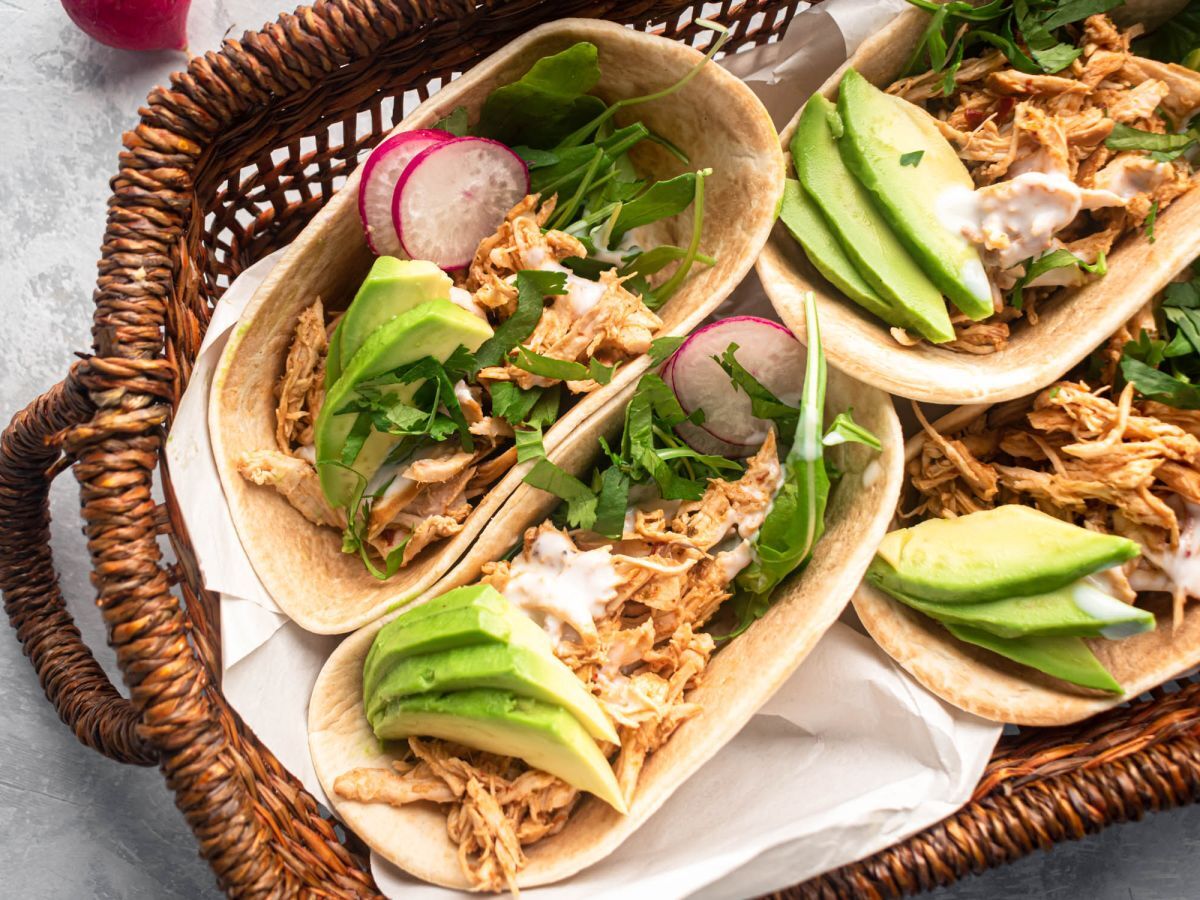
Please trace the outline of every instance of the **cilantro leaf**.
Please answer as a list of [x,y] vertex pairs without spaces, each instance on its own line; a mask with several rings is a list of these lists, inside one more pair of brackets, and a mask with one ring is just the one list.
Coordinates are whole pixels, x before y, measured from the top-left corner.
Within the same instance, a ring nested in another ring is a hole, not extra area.
[[1107,271],[1106,259],[1103,252],[1099,253],[1095,263],[1088,263],[1065,249],[1060,249],[1045,254],[1039,258],[1025,261],[1025,273],[1018,281],[1013,289],[1011,303],[1014,308],[1019,309],[1023,308],[1023,290],[1036,278],[1049,271],[1074,265],[1088,274],[1103,276]]
[[491,384],[489,390],[491,401],[492,414],[503,419],[515,427],[523,422],[542,396],[542,389],[536,388],[524,390],[512,382],[502,381]]
[[687,339],[683,336],[664,336],[652,340],[649,354],[652,365],[657,366],[671,356]]
[[751,402],[751,412],[758,418],[774,422],[778,428],[780,435],[791,435],[795,430],[799,410],[783,402],[744,368],[736,358],[736,353],[739,348],[737,344],[731,343],[722,354],[714,359],[729,376],[735,387],[746,393]]
[[1105,141],[1105,146],[1114,150],[1135,150],[1154,151],[1153,155],[1158,162],[1171,161],[1197,143],[1193,134],[1187,133],[1163,134],[1137,129],[1116,121],[1109,136]]
[[613,539],[619,539],[622,535],[628,504],[628,496],[631,483],[629,477],[619,467],[611,466],[603,471],[598,478],[600,482],[595,520],[592,527],[597,533]]
[[571,526],[577,528],[591,528],[596,518],[597,496],[587,485],[549,460],[544,458],[539,460],[523,479],[524,483],[552,494],[567,502],[568,506],[568,520]]
[[925,150],[917,150],[902,154],[900,158],[900,165],[915,167],[919,165],[924,155]]
[[560,272],[536,270],[522,270],[517,273],[518,296],[516,309],[510,317],[497,326],[492,336],[480,346],[475,355],[477,365],[481,368],[498,365],[512,349],[530,336],[542,316],[545,296],[565,294],[565,275]]
[[518,463],[534,459],[541,459],[547,455],[543,444],[541,427],[514,429],[515,442]]
[[459,137],[467,135],[469,131],[468,110],[463,106],[458,106],[451,112],[434,123],[433,128],[444,131]]

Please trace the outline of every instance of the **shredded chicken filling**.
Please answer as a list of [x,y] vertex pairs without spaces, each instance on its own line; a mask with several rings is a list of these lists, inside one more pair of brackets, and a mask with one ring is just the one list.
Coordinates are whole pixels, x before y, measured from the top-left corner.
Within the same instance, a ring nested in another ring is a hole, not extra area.
[[[366,538],[382,560],[402,544],[401,565],[407,565],[427,547],[460,533],[477,500],[516,463],[512,426],[503,419],[489,414],[488,384],[511,380],[523,388],[551,386],[555,381],[533,375],[508,363],[480,371],[478,385],[457,384],[455,392],[476,445],[469,453],[452,442],[424,447],[393,472],[383,495],[371,503]],[[275,447],[246,453],[237,461],[241,475],[256,484],[272,486],[308,520],[319,526],[346,528],[346,511],[329,507],[317,476],[313,429],[324,398],[325,361],[335,321],[319,298],[299,316],[277,391]],[[644,354],[661,322],[637,294],[627,291],[614,270],[566,295],[551,297],[525,346],[546,357],[585,364],[594,358],[608,366]],[[562,259],[587,254],[580,241],[561,231],[541,229],[554,211],[555,197],[539,205],[538,195],[528,195],[510,211],[496,233],[482,241],[469,270],[452,289],[452,301],[497,324],[516,311],[515,274],[522,269],[562,268]],[[566,382],[570,394],[586,393],[599,387],[594,380]]]
[[[667,508],[637,509],[621,540],[615,543],[589,532],[557,533],[580,552],[609,546],[618,580],[615,594],[592,627],[567,631],[557,643],[556,654],[585,683],[617,726],[622,746],[607,748],[623,795],[631,798],[647,757],[701,709],[686,696],[700,680],[716,645],[711,635],[702,630],[730,594],[731,570],[719,560],[726,543],[744,541],[744,524],[761,522],[780,484],[781,474],[772,433],[738,481],[712,480],[702,499]],[[333,787],[345,799],[401,806],[424,799],[447,807],[449,837],[458,845],[461,865],[475,889],[515,891],[516,877],[526,859],[522,848],[563,829],[579,793],[563,781],[519,762],[441,741],[413,738],[390,770],[359,768],[340,775]],[[504,593],[519,562],[496,561],[485,566],[482,580]],[[555,530],[547,523],[526,532],[522,557],[530,557],[538,537]]]
[[982,220],[962,230],[980,248],[995,295],[996,314],[980,322],[952,313],[956,339],[942,346],[962,352],[986,354],[1006,347],[1012,322],[1022,317],[1036,325],[1039,306],[1061,287],[1080,285],[1089,276],[1077,266],[1052,269],[1025,285],[1020,310],[1006,298],[1025,273],[1023,261],[1063,248],[1090,264],[1193,186],[1194,175],[1186,159],[1158,162],[1143,151],[1110,149],[1105,143],[1116,122],[1156,134],[1182,126],[1200,107],[1200,72],[1135,56],[1129,46],[1142,27],[1119,31],[1106,15],[1093,15],[1085,21],[1079,43],[1083,54],[1058,75],[1028,74],[1013,69],[999,49],[965,61],[954,76],[955,91],[944,97],[941,72],[930,72],[896,81],[888,91],[925,108],[964,161],[975,183],[975,212]]

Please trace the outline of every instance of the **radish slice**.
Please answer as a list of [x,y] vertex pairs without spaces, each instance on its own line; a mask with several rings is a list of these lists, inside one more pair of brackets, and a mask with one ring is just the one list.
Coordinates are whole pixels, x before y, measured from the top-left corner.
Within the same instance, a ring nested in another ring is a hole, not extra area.
[[392,220],[405,252],[412,258],[430,260],[447,270],[460,269],[469,265],[480,242],[495,231],[506,215],[529,191],[529,171],[524,161],[505,145],[493,140],[476,137],[463,137],[435,144],[418,154],[403,174],[393,197]]
[[416,155],[434,144],[453,139],[453,134],[437,129],[423,129],[392,135],[376,147],[365,161],[359,186],[358,209],[368,245],[375,255],[390,255],[404,258],[402,247],[392,221],[392,200],[398,183],[406,168]]
[[[664,373],[685,412],[703,408],[705,420],[701,429],[718,442],[734,449],[725,455],[744,456],[755,452],[769,431],[770,422],[753,416],[749,397],[734,385],[713,357],[721,355],[731,343],[739,345],[736,357],[743,367],[782,401],[794,406],[798,404],[803,388],[806,353],[803,346],[786,327],[766,319],[750,316],[737,316],[718,321],[695,332],[673,354]],[[693,444],[694,432],[680,429],[681,437],[700,452],[714,452],[707,447],[718,446],[700,439]]]

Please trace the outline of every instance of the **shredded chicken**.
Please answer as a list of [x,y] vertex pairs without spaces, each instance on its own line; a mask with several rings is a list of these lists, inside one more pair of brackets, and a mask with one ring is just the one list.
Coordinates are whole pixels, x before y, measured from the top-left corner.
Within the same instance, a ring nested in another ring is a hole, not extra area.
[[[370,496],[363,504],[366,543],[382,560],[402,546],[401,565],[407,565],[426,547],[460,533],[475,501],[515,465],[514,430],[506,420],[490,414],[490,384],[510,380],[523,388],[552,386],[555,380],[526,373],[511,361],[480,371],[477,384],[457,383],[454,391],[475,448],[459,450],[458,440],[420,449],[367,488]],[[324,399],[325,363],[333,323],[319,298],[299,316],[276,392],[276,452],[250,452],[238,465],[243,476],[257,484],[273,486],[314,524],[345,528],[346,513],[328,508],[317,479],[314,426]],[[637,295],[627,290],[614,269],[602,274],[600,284],[581,281],[586,304],[570,293],[551,298],[525,345],[537,354],[586,365],[593,359],[610,366],[644,354],[662,322]],[[541,231],[555,210],[555,197],[541,204],[537,195],[528,195],[510,211],[496,233],[481,241],[464,285],[452,288],[452,300],[500,324],[516,309],[515,272],[524,269],[548,268],[567,272],[560,261],[587,255],[582,242],[563,231]],[[592,379],[566,382],[570,393],[585,393],[600,386]]]
[[[976,185],[975,205],[985,218],[980,227],[965,223],[963,233],[980,247],[988,275],[997,290],[1009,293],[1025,273],[1022,261],[1065,248],[1089,264],[1111,251],[1121,237],[1143,226],[1152,211],[1161,212],[1196,182],[1186,159],[1158,163],[1142,151],[1115,151],[1104,145],[1116,123],[1159,134],[1179,129],[1200,107],[1200,72],[1135,56],[1129,46],[1139,27],[1122,32],[1103,14],[1086,19],[1077,43],[1083,54],[1062,72],[1053,75],[1024,73],[1012,68],[998,49],[964,61],[954,76],[954,91],[943,95],[943,73],[931,71],[895,82],[887,90],[926,109],[967,166]],[[996,315],[977,323],[955,316],[955,340],[943,345],[952,350],[977,354],[992,353],[1005,347],[1014,320],[1024,317],[1036,325],[1038,303],[1048,300],[1059,288],[1077,286],[1091,277],[1075,266],[1052,270],[1024,286],[1022,309],[1000,302]]]
[[[699,681],[716,646],[713,637],[702,629],[729,595],[733,573],[721,564],[722,547],[744,540],[759,527],[781,482],[773,432],[738,481],[713,480],[699,501],[637,510],[624,536],[615,544],[587,531],[562,536],[575,548],[613,547],[612,562],[620,578],[617,594],[593,628],[571,633],[557,644],[556,653],[586,685],[617,725],[621,746],[608,748],[622,793],[631,798],[647,756],[663,745],[681,724],[701,711],[686,695]],[[337,778],[333,790],[346,799],[402,806],[425,799],[448,807],[448,833],[459,848],[460,862],[475,889],[515,891],[516,876],[525,862],[524,847],[561,830],[578,799],[578,791],[557,778],[519,762],[440,741],[409,738],[406,754],[394,764],[395,771],[359,768]],[[482,581],[504,593],[515,563],[500,561],[485,565]],[[554,529],[548,522],[526,532],[522,557],[528,557],[539,536]]]
[[1062,380],[1028,399],[995,406],[951,433],[938,433],[917,409],[916,413],[926,436],[920,453],[907,467],[916,503],[902,514],[907,517],[958,516],[1008,503],[1026,503],[1059,518],[1095,530],[1124,535],[1141,543],[1144,554],[1126,565],[1118,586],[1129,600],[1136,596],[1128,584],[1153,574],[1174,596],[1177,622],[1187,597],[1200,595],[1194,579],[1172,577],[1168,560],[1180,550],[1180,537],[1192,518],[1189,505],[1200,504],[1200,412],[1176,409],[1136,397],[1133,385],[1128,383],[1115,399],[1109,396],[1123,342],[1144,329],[1153,334],[1153,320],[1143,310],[1096,357],[1110,382],[1095,388],[1080,380]]

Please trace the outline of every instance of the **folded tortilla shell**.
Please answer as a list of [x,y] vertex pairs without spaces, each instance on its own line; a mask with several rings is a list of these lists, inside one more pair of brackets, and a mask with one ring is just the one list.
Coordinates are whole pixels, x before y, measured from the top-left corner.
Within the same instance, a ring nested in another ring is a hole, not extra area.
[[[914,347],[901,346],[890,334],[889,326],[847,298],[820,275],[782,223],[777,224],[757,263],[757,271],[778,314],[797,334],[803,334],[803,294],[813,290],[818,298],[824,346],[830,362],[860,380],[894,394],[927,402],[953,404],[1003,401],[1021,396],[1063,375],[1130,317],[1200,251],[1200,192],[1194,189],[1173,201],[1157,220],[1153,244],[1141,231],[1124,235],[1108,258],[1108,274],[1080,287],[1065,289],[1040,307],[1037,325],[1018,319],[1005,349],[984,356],[952,351],[924,341]],[[865,41],[852,58],[823,85],[820,92],[834,100],[845,67],[853,67],[874,84],[884,86],[899,78],[930,17],[926,12],[914,7],[898,15],[891,24]],[[1138,22],[1162,17],[1181,4],[1145,0],[1122,9],[1125,19],[1136,14]],[[783,147],[788,147],[800,116],[799,110],[782,134]]]
[[[1153,631],[1118,640],[1094,639],[1087,642],[1098,658],[1126,690],[1123,697],[1072,685],[954,638],[940,623],[902,604],[865,581],[856,590],[852,604],[866,630],[889,655],[924,686],[949,703],[987,719],[1027,726],[1055,726],[1076,722],[1123,703],[1200,663],[1200,607],[1193,603],[1186,605],[1182,625],[1173,630],[1170,598],[1139,598],[1139,606],[1153,611],[1158,623]],[[986,406],[978,405],[956,409],[932,424],[939,432],[953,431],[974,419]],[[907,443],[905,460],[917,458],[926,438],[920,432]]]
[[[520,482],[528,463],[509,472],[478,502],[459,535],[429,548],[386,583],[372,578],[358,558],[341,553],[341,536],[335,529],[314,527],[271,488],[252,485],[237,474],[236,461],[244,451],[274,448],[274,385],[280,376],[298,316],[319,296],[328,308],[343,309],[371,265],[356,207],[358,171],[303,231],[255,295],[222,356],[211,394],[210,425],[214,454],[239,536],[259,578],[283,611],[305,629],[319,633],[345,633],[378,617],[388,608],[416,597],[447,573]],[[748,88],[718,65],[708,65],[678,93],[616,116],[622,125],[635,116],[690,155],[686,166],[657,144],[645,140],[630,156],[639,172],[661,179],[709,166],[701,249],[718,259],[714,267],[697,266],[677,294],[659,312],[665,323],[659,335],[686,333],[704,319],[744,277],[770,231],[782,191],[784,164],[776,133],[766,111]],[[460,105],[468,108],[473,122],[491,89],[519,78],[536,59],[585,40],[599,47],[602,76],[596,92],[609,101],[642,95],[673,83],[701,59],[701,54],[684,44],[596,20],[565,19],[536,28],[483,61],[428,100],[398,126],[397,132],[428,127]],[[610,385],[584,397],[546,433],[545,446],[552,449],[625,386],[633,383],[649,363],[645,357],[622,366]],[[691,214],[687,213],[639,230],[638,238],[648,247],[666,243],[687,246],[691,236]]]
[[[854,408],[855,418],[881,438],[884,450],[877,455],[856,444],[836,448],[836,464],[847,473],[830,498],[825,531],[807,568],[783,582],[767,615],[714,655],[699,686],[687,696],[704,710],[679,728],[664,746],[648,757],[626,817],[591,796],[584,797],[561,832],[526,848],[529,862],[517,880],[523,888],[558,881],[607,856],[662,805],[675,789],[732,738],[799,665],[843,609],[888,525],[902,475],[902,437],[889,397],[830,368],[828,380],[829,410]],[[384,621],[378,621],[349,636],[331,656],[318,677],[309,706],[309,742],[315,770],[338,816],[375,851],[418,878],[449,887],[469,887],[459,867],[456,846],[447,838],[445,811],[429,803],[400,808],[342,800],[332,791],[335,777],[355,767],[387,766],[390,758],[381,752],[362,711],[361,681],[364,656]],[[628,392],[550,455],[558,464],[580,475],[597,459],[599,434],[613,435],[620,426]],[[525,487],[508,504],[524,513],[518,528],[509,531],[500,554],[519,539],[520,529],[541,522],[558,500]],[[458,583],[473,580],[483,559],[477,559],[475,570],[464,579],[440,584],[426,596],[433,596]]]

